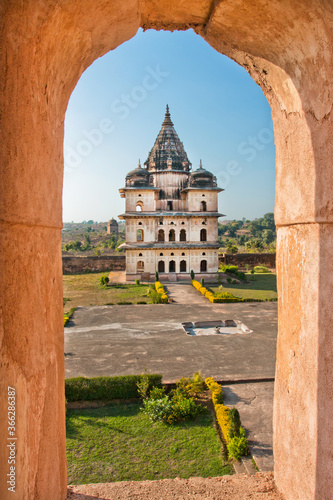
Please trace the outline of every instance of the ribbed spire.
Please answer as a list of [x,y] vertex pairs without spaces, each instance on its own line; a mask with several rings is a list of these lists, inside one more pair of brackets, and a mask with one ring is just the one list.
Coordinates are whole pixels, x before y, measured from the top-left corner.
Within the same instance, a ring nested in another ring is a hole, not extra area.
[[190,166],[191,164],[184,149],[184,147],[177,134],[174,128],[171,119],[168,105],[166,105],[166,111],[164,120],[161,129],[145,163],[149,171],[160,170],[166,170],[168,167],[167,162],[170,158],[172,161],[172,170],[180,170],[189,171]]
[[141,168],[141,163],[139,158],[138,163],[138,168]]

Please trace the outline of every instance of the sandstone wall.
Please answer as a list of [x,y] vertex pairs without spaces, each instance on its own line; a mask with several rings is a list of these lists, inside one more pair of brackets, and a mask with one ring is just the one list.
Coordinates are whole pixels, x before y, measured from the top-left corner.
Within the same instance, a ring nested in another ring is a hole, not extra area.
[[94,272],[120,271],[124,271],[126,266],[125,255],[119,256],[103,256],[99,257],[95,256],[83,257],[62,256],[63,268],[63,274],[78,274],[83,273],[89,271]]
[[237,265],[240,269],[244,269],[247,264],[251,267],[259,265],[263,265],[271,269],[276,269],[276,253],[241,253],[239,254],[227,254],[219,255],[219,262],[228,265]]

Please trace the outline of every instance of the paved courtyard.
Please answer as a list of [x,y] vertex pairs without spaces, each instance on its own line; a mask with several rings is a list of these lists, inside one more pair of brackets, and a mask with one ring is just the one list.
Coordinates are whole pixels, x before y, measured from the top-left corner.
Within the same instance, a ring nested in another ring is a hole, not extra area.
[[[141,373],[146,367],[149,372],[163,373],[163,381],[174,381],[183,376],[190,376],[196,371],[201,370],[204,376],[212,376],[220,380],[256,379],[274,377],[277,327],[277,303],[255,303],[211,304],[206,301],[205,305],[200,304],[190,305],[176,304],[113,306],[98,306],[78,308],[69,327],[65,328],[65,377],[134,374]],[[217,319],[239,319],[254,332],[250,334],[220,335],[194,337],[186,335],[180,324],[185,321],[214,320]]]

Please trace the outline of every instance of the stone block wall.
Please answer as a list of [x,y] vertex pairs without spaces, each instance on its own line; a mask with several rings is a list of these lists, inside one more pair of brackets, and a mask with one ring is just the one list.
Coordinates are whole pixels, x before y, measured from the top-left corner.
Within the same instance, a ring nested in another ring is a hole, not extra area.
[[88,271],[92,272],[96,272],[125,271],[126,265],[125,255],[119,256],[102,256],[98,257],[96,256],[80,257],[64,256],[62,257],[63,267],[63,274],[78,274],[83,273]]
[[259,265],[263,265],[271,269],[276,269],[276,253],[241,253],[239,254],[225,254],[219,255],[219,263],[222,263],[226,265],[237,265],[241,269],[245,269],[245,265],[247,264],[252,267]]

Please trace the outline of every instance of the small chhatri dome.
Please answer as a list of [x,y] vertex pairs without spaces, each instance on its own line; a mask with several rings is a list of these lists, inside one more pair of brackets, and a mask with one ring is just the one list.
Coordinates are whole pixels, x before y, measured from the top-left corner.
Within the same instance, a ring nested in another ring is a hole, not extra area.
[[149,173],[146,169],[141,166],[140,160],[139,158],[138,166],[137,168],[129,172],[126,176],[126,186],[131,186],[135,187],[146,186],[149,184]]
[[212,173],[207,170],[203,168],[202,163],[201,159],[199,168],[192,172],[189,177],[189,186],[192,187],[204,188],[207,187],[217,187],[217,182],[216,178]]
[[162,170],[166,170],[168,167],[168,161],[172,160],[172,170],[178,170],[189,171],[191,164],[184,149],[184,147],[175,130],[171,118],[168,105],[167,104],[165,116],[162,126],[154,145],[150,152],[146,161],[145,165],[149,171]]

